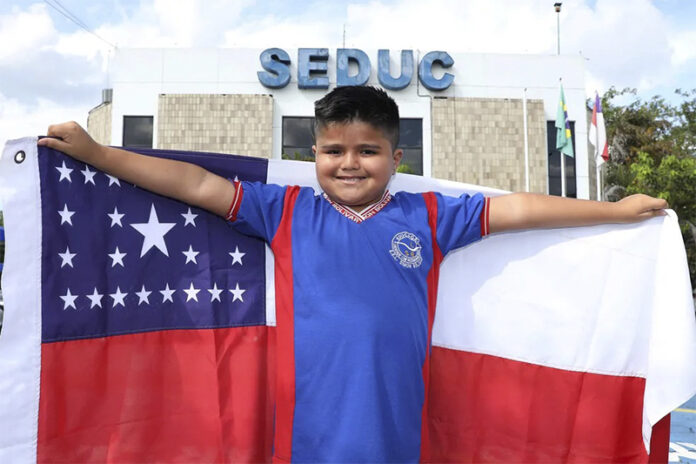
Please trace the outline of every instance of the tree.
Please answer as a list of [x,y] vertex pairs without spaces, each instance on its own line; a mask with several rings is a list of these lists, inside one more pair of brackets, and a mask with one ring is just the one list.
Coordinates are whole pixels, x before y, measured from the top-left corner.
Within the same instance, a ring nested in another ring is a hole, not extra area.
[[[687,250],[692,286],[696,286],[696,90],[684,91],[677,89],[675,93],[684,99],[680,104],[670,105],[663,98],[656,96],[647,101],[636,98],[636,89],[624,89],[620,91],[612,87],[603,96],[602,105],[610,148],[610,160],[605,167],[605,182],[604,197],[611,201],[616,201],[629,194],[640,192],[666,199],[679,217],[680,225]],[[625,105],[614,103],[618,99],[626,99],[632,96],[634,100]]]
[[647,153],[639,152],[637,161],[630,166],[634,179],[626,189],[628,194],[639,193],[644,193],[667,200],[670,206],[678,215],[683,238],[687,249],[687,258],[690,264],[690,269],[692,284],[696,282],[696,158],[690,156],[680,157],[673,155],[664,156],[658,165]]

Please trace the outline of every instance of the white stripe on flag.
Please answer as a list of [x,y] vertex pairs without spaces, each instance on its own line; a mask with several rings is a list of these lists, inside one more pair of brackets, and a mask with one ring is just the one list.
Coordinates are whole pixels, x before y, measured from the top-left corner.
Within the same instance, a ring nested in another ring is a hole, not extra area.
[[[5,212],[4,221],[14,226],[6,229],[6,243],[2,284],[5,309],[0,341],[0,405],[0,462],[36,462],[41,351],[41,209],[37,156],[36,137],[7,141],[0,163],[0,200]],[[15,154],[24,150],[26,157],[20,164],[15,162]]]

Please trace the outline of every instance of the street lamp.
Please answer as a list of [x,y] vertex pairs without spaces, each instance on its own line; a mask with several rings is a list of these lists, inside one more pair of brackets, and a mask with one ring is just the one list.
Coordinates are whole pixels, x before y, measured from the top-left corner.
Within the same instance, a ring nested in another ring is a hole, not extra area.
[[557,13],[557,54],[560,55],[560,14],[562,3],[563,2],[555,2],[554,5],[555,12]]

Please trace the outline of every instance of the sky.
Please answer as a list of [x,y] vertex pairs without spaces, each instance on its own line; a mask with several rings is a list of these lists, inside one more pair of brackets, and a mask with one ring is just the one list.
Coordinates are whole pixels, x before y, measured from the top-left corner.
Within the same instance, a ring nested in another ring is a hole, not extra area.
[[[21,136],[44,134],[49,124],[73,119],[85,125],[88,111],[101,101],[101,89],[109,86],[108,59],[114,47],[234,47],[265,48],[324,47],[333,50],[345,44],[347,48],[445,50],[449,52],[555,54],[557,45],[557,17],[560,21],[561,54],[581,54],[586,60],[586,90],[589,97],[612,86],[636,88],[644,100],[658,94],[673,102],[679,101],[673,90],[696,88],[696,0],[565,0],[559,17],[553,8],[554,0],[322,0],[99,0],[1,0],[0,5],[0,142]],[[67,10],[94,33],[85,31],[50,5]]]

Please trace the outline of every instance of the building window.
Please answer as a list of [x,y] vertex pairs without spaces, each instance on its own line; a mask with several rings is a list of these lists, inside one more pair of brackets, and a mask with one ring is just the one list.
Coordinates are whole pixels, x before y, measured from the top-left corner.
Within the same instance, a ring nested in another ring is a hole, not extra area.
[[422,119],[418,118],[402,118],[400,121],[400,134],[398,148],[402,149],[404,153],[399,170],[399,172],[421,175],[423,174]]
[[[283,117],[282,130],[282,159],[314,161],[314,157],[311,148],[314,143],[312,131],[314,122],[314,117]],[[398,147],[403,150],[404,154],[399,171],[414,174],[422,175],[423,171],[422,124],[422,119],[416,118],[405,118],[400,120],[400,135]]]
[[313,129],[314,117],[283,117],[282,128],[282,158],[287,159],[309,161],[314,161],[314,155],[311,148],[314,144],[313,137]]
[[[548,175],[549,195],[561,196],[561,155],[560,151],[556,149],[556,134],[555,121],[547,121],[547,132],[548,162]],[[575,157],[564,155],[565,159],[566,195],[568,197],[577,198],[576,175],[576,164]],[[575,122],[571,120],[570,127],[572,136],[573,150],[577,155],[575,141]]]
[[153,116],[123,116],[123,141],[122,145],[125,147],[140,148],[152,148],[153,142]]

